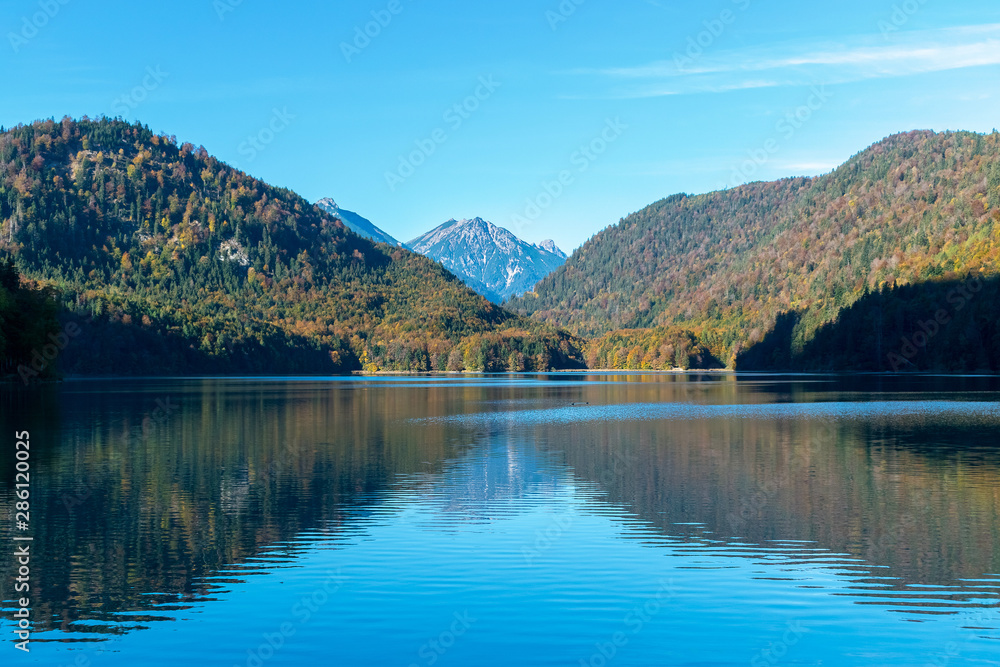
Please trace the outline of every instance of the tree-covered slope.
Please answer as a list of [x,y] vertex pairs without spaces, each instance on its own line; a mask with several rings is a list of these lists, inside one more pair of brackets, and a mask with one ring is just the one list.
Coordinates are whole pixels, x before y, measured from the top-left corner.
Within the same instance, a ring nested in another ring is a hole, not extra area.
[[890,137],[858,155],[829,175],[753,184],[698,196],[675,195],[636,213],[596,235],[530,293],[510,304],[513,310],[591,337],[622,329],[657,327],[691,330],[717,357],[731,364],[746,350],[764,339],[782,312],[798,313],[791,341],[799,348],[821,327],[870,291],[926,281],[995,274],[1000,250],[1000,134],[914,132]]
[[[53,356],[55,352],[68,338],[68,334],[59,331],[57,316],[58,306],[50,289],[40,288],[36,285],[25,285],[10,258],[0,260],[0,380],[15,377],[18,367],[24,365],[31,370],[27,374],[30,378],[54,376],[54,368],[45,358],[46,352]],[[37,370],[30,367],[31,362],[36,364]]]
[[119,120],[64,119],[0,130],[0,255],[13,257],[24,276],[56,289],[67,316],[87,317],[82,333],[61,355],[63,371],[91,373],[230,372],[338,372],[356,369],[436,370],[535,368],[578,364],[579,354],[571,337],[490,304],[433,261],[406,250],[378,246],[346,229],[340,221],[286,189],[272,187],[218,161],[203,149]]
[[881,289],[867,294],[840,312],[834,320],[824,325],[807,341],[796,340],[801,313],[792,311],[779,316],[775,328],[760,342],[747,349],[736,360],[736,367],[747,370],[767,370],[777,368],[810,371],[910,371],[976,373],[1000,373],[1000,318],[996,315],[1000,301],[1000,276],[985,277],[974,276],[962,280],[938,279]]

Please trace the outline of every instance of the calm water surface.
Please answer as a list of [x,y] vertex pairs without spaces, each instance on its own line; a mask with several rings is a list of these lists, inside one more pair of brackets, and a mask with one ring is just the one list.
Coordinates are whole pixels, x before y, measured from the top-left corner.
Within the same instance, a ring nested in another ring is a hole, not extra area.
[[[75,381],[27,392],[4,389],[0,401],[4,456],[0,462],[2,665],[393,665],[422,667],[460,665],[1000,665],[1000,383],[993,378],[568,375],[383,379]],[[32,449],[33,610],[35,629],[30,656],[14,650],[12,638],[14,477],[13,432],[30,430]]]

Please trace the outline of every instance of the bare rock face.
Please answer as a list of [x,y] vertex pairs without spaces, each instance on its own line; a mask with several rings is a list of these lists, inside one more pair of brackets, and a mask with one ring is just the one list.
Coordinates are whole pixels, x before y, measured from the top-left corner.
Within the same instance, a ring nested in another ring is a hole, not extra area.
[[509,231],[477,217],[459,221],[453,219],[406,244],[410,249],[440,262],[472,288],[495,303],[500,303],[514,296],[519,296],[531,290],[538,282],[565,262],[567,256],[550,240],[537,244],[526,243]]

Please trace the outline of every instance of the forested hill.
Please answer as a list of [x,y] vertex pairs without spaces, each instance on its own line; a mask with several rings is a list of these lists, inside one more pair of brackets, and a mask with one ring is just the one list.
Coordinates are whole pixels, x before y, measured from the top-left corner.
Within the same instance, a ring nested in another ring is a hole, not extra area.
[[[530,293],[510,304],[510,308],[585,336],[610,335],[591,347],[595,365],[627,365],[624,355],[658,364],[657,339],[676,340],[680,331],[691,332],[717,357],[732,366],[746,350],[765,339],[782,313],[795,313],[795,326],[786,339],[799,353],[821,325],[835,323],[840,312],[871,292],[891,292],[896,286],[994,276],[1000,251],[1000,134],[914,132],[893,136],[860,153],[829,175],[752,184],[698,196],[676,195],[656,203],[596,235]],[[610,334],[618,329],[651,329],[656,330]]]
[[114,374],[132,373],[337,372],[359,369],[428,370],[515,370],[578,365],[580,356],[572,337],[503,310],[481,298],[434,262],[403,249],[374,244],[347,230],[341,222],[286,189],[272,187],[230,167],[196,147],[119,120],[50,120],[0,131],[0,258],[13,257],[23,277],[54,289],[63,307],[63,318],[84,320],[81,332],[59,355],[64,372]]

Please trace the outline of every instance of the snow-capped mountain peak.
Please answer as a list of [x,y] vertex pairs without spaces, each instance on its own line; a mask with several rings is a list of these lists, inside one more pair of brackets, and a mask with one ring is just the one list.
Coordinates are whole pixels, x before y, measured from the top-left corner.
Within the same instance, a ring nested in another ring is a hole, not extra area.
[[551,239],[547,239],[535,245],[543,250],[567,259],[566,253],[556,246],[555,242]]
[[498,303],[528,291],[539,281],[563,263],[567,257],[550,241],[546,242],[551,248],[525,242],[509,231],[479,217],[468,219],[450,220],[406,244],[411,249],[438,261],[472,287],[491,300]]
[[[492,301],[500,303],[514,296],[519,296],[532,289],[534,285],[565,262],[567,257],[550,239],[534,244],[523,241],[510,231],[480,217],[458,220],[452,219],[409,242],[405,247],[440,262],[473,289]],[[341,220],[351,231],[371,240],[396,246],[404,245],[357,213],[340,208],[334,199],[327,197],[315,202],[319,208]]]
[[339,219],[351,230],[359,235],[376,242],[385,243],[395,246],[402,245],[397,240],[357,213],[340,208],[332,198],[324,198],[316,202],[316,206]]

